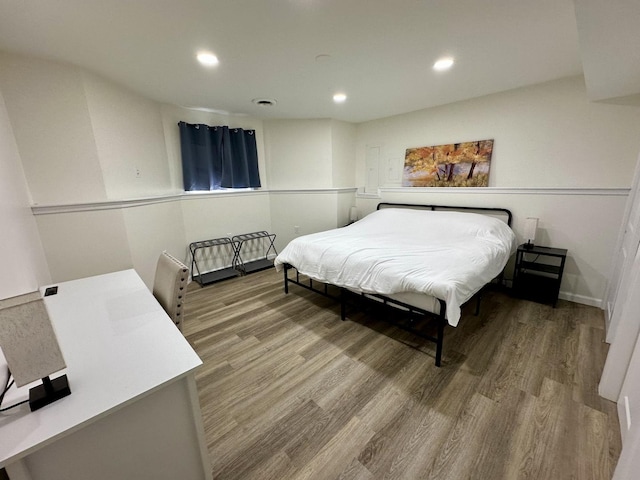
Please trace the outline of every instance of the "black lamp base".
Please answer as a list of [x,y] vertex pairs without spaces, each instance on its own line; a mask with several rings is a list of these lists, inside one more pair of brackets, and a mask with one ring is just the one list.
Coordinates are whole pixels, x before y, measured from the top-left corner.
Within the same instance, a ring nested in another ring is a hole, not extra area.
[[42,378],[43,384],[32,388],[29,391],[29,403],[31,411],[34,411],[58,400],[66,396],[70,395],[71,391],[69,387],[68,380],[66,375],[63,375],[50,381],[49,376]]
[[534,245],[534,244],[529,241],[527,243],[523,245],[524,248],[528,250],[533,249]]

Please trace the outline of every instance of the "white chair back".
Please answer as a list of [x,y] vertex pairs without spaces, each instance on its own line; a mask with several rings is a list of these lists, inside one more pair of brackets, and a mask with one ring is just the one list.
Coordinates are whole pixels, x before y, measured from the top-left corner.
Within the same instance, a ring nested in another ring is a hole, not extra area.
[[154,281],[153,294],[169,316],[180,330],[182,330],[182,314],[189,274],[189,269],[181,261],[164,251],[160,256],[158,260]]

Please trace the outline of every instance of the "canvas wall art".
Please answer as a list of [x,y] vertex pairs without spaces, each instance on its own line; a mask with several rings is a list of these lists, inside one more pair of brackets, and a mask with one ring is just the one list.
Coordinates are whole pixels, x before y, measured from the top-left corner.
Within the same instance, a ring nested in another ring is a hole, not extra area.
[[406,149],[402,186],[417,187],[487,187],[488,183],[493,145],[493,139],[477,141],[424,147]]

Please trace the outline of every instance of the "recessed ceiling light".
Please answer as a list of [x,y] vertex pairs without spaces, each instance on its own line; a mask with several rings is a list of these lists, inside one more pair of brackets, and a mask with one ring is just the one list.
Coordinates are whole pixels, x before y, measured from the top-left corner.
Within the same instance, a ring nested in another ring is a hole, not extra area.
[[197,55],[197,59],[201,64],[205,66],[210,67],[218,65],[219,61],[217,57],[213,53],[209,52],[199,52]]
[[333,97],[333,101],[336,103],[341,103],[345,102],[347,98],[346,94],[342,93],[336,93]]
[[433,69],[437,71],[442,71],[447,70],[452,67],[454,63],[454,59],[450,57],[445,57],[447,58],[442,58],[436,61],[433,66]]

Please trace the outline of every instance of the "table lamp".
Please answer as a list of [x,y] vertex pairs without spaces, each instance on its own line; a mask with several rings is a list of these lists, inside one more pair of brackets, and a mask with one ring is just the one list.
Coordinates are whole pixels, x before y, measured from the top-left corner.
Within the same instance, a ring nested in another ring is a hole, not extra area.
[[53,327],[48,315],[44,301],[39,291],[0,300],[0,345],[16,384],[20,387],[42,378],[42,384],[29,389],[29,404],[32,411],[39,409],[71,393],[66,374],[51,380],[49,375],[66,367]]
[[526,242],[524,246],[526,249],[530,249],[534,247],[535,243],[535,239],[537,228],[538,222],[538,218],[532,217],[526,217],[524,229]]

